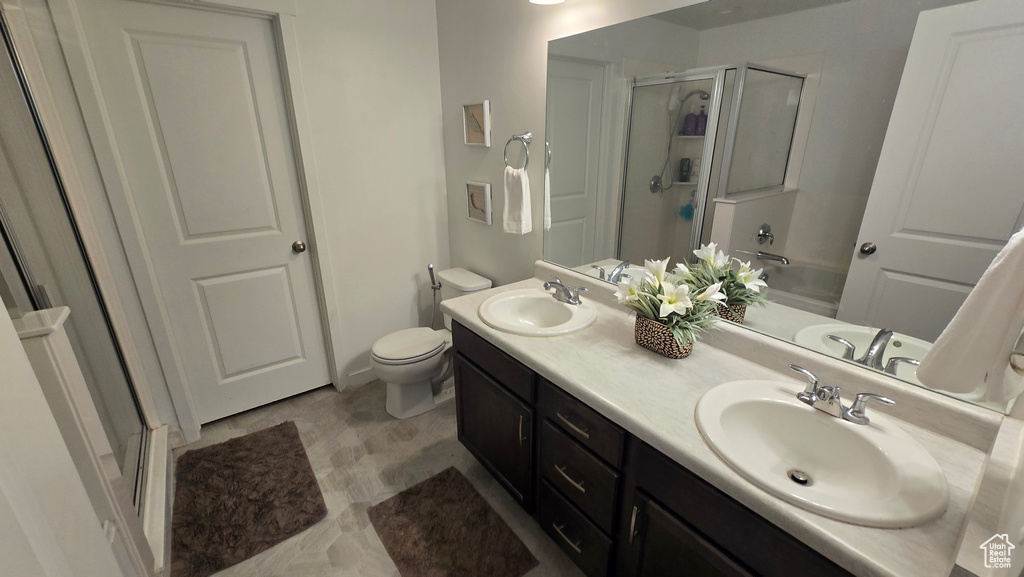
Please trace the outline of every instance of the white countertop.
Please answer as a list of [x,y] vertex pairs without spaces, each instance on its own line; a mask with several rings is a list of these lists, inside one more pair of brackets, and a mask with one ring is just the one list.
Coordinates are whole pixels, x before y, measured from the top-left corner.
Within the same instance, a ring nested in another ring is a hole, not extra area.
[[953,568],[967,511],[983,469],[985,452],[902,421],[905,430],[931,452],[947,476],[950,490],[950,504],[943,517],[918,527],[896,530],[861,527],[825,518],[775,498],[742,478],[718,458],[702,440],[693,418],[697,402],[708,389],[726,382],[744,379],[786,380],[801,388],[804,384],[748,360],[699,342],[688,359],[670,360],[637,346],[633,337],[634,321],[624,309],[589,300],[599,310],[596,324],[574,334],[545,338],[518,336],[493,330],[481,321],[476,311],[484,300],[500,292],[542,286],[540,279],[528,280],[442,302],[444,312],[664,454],[857,576],[917,577],[947,577]]

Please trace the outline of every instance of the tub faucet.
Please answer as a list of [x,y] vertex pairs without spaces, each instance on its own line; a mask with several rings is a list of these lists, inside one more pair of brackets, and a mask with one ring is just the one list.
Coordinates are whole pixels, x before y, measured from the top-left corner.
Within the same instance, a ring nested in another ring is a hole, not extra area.
[[758,260],[773,261],[778,262],[784,265],[789,265],[790,263],[789,259],[784,256],[761,251],[756,252],[756,257]]
[[571,289],[562,283],[558,277],[553,277],[553,280],[544,283],[543,287],[545,291],[555,289],[555,291],[552,296],[557,300],[572,305],[578,305],[582,304],[579,294],[580,291],[587,291],[587,287],[576,287]]

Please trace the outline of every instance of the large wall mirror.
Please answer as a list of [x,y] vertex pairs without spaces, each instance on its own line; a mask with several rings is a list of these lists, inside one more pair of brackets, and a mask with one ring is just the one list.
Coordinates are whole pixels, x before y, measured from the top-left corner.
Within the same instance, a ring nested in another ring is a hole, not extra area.
[[[771,302],[762,308],[747,311],[746,327],[917,384],[916,368],[1008,238],[1024,224],[1024,66],[1024,35],[998,30],[963,30],[963,18],[923,18],[965,3],[961,0],[712,0],[548,43],[547,131],[551,222],[544,232],[544,259],[603,280],[654,259],[692,260],[694,250],[707,242],[763,271]],[[979,390],[949,395],[1005,412],[1014,401]],[[912,42],[932,42],[925,59],[907,61]],[[884,341],[884,352],[864,363],[867,349]],[[635,264],[616,272],[623,260]]]

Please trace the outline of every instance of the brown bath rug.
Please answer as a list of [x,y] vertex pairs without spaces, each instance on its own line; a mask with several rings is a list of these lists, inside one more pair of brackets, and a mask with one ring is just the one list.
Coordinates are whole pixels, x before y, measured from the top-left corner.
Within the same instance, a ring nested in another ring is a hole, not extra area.
[[205,577],[257,554],[306,529],[325,517],[327,509],[295,424],[291,421],[208,447],[188,451],[177,459],[175,475],[176,484],[172,522],[172,577]]
[[452,467],[370,508],[368,515],[385,548],[403,577],[520,577],[538,565],[538,561],[509,527],[459,471]]

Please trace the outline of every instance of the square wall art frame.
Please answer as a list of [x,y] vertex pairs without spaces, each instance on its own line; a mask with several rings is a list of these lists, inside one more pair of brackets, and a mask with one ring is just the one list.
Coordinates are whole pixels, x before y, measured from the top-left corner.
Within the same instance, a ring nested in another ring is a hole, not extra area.
[[491,147],[491,124],[489,100],[485,100],[481,103],[469,104],[463,105],[464,141],[467,146],[476,146]]
[[477,221],[488,225],[492,225],[491,184],[487,183],[470,181],[466,182],[468,218],[471,220]]

